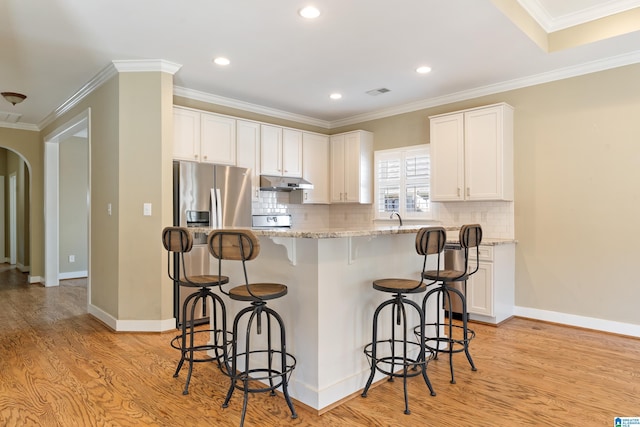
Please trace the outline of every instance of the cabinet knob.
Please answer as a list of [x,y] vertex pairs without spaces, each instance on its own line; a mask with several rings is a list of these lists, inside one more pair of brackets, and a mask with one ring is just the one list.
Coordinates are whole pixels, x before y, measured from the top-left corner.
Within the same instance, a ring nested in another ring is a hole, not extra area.
[[461,190],[459,186],[457,189],[457,196],[459,197],[461,194]]
[[466,191],[466,195],[469,196],[470,196],[470,187],[467,187]]

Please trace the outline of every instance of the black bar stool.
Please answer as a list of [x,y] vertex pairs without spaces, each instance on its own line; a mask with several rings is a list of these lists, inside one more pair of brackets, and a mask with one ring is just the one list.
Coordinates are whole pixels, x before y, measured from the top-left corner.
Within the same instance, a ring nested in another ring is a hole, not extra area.
[[[376,370],[388,376],[390,382],[396,377],[402,377],[404,386],[405,414],[410,414],[407,392],[407,378],[422,374],[432,396],[436,395],[426,373],[427,363],[431,356],[427,359],[425,340],[409,341],[407,334],[407,308],[413,308],[419,317],[418,328],[422,336],[424,335],[425,313],[418,303],[405,297],[410,294],[425,292],[427,285],[422,274],[421,280],[389,278],[372,281],[375,290],[394,294],[392,298],[383,302],[376,308],[373,318],[373,333],[372,342],[366,345],[364,351],[370,363],[371,372],[361,396],[365,398],[375,376]],[[446,240],[446,233],[443,227],[427,227],[419,230],[415,240],[415,247],[418,254],[423,256],[423,274],[425,271],[428,255],[438,255],[438,266]],[[378,324],[379,316],[383,309],[391,306],[391,339],[378,339]],[[395,336],[398,328],[401,333],[401,337]],[[414,357],[411,353],[417,349]],[[411,373],[408,368],[414,368]],[[380,346],[385,346],[381,351]]]
[[[212,287],[219,286],[229,282],[228,277],[217,275],[188,275],[185,268],[184,254],[190,252],[193,246],[193,237],[186,227],[165,227],[162,232],[162,241],[168,255],[168,274],[171,279],[180,286],[194,290],[183,302],[181,325],[181,333],[172,339],[171,346],[181,351],[181,357],[173,377],[177,377],[185,361],[188,361],[189,367],[183,394],[187,396],[194,362],[204,362],[217,361],[220,366],[224,356],[226,333],[226,309],[222,298],[211,291]],[[205,316],[209,299],[212,307],[210,327],[205,329],[197,329],[194,320],[197,303],[201,301],[203,318]],[[210,340],[205,344],[195,344],[195,334],[210,335]],[[172,255],[174,255],[174,261],[172,264]],[[179,266],[175,266],[176,260]]]
[[[274,283],[249,283],[246,266],[246,262],[255,259],[260,251],[259,239],[249,230],[214,230],[209,234],[208,241],[209,251],[214,258],[218,259],[219,276],[222,270],[222,260],[230,260],[241,261],[244,275],[244,283],[229,290],[228,295],[233,300],[251,302],[250,306],[243,309],[234,317],[231,346],[231,356],[227,355],[223,372],[230,377],[231,383],[225,400],[222,406],[226,408],[236,388],[243,391],[244,397],[240,426],[244,424],[249,393],[268,392],[273,396],[277,388],[281,387],[286,402],[294,419],[297,415],[288,392],[288,382],[296,363],[295,357],[287,352],[285,326],[281,316],[267,305],[267,301],[285,296],[288,290],[286,285]],[[252,340],[263,332],[263,314],[266,321],[266,347],[257,347]],[[243,336],[239,330],[239,325],[245,316],[247,324]],[[273,319],[277,324],[275,334],[279,333],[279,339],[273,337],[272,328]],[[238,344],[240,339],[244,339],[244,349],[239,349]]]
[[[432,327],[435,331],[435,336],[425,336],[421,330],[415,329],[415,333],[420,337],[424,337],[426,347],[434,353],[434,358],[436,360],[439,352],[448,353],[451,376],[451,383],[455,384],[453,357],[454,353],[464,352],[471,367],[472,371],[477,371],[469,351],[469,343],[475,336],[475,332],[468,328],[468,317],[466,301],[466,280],[479,269],[479,248],[482,238],[482,230],[479,224],[462,225],[459,234],[459,241],[464,254],[464,270],[443,270],[427,271],[423,273],[423,278],[440,283],[437,287],[429,290],[423,299],[422,307],[425,311],[429,298],[436,296],[438,307],[443,307],[446,312],[447,319],[440,319],[440,311],[438,310],[436,322],[425,325]],[[462,315],[462,325],[453,323],[452,298],[458,298],[461,303]],[[475,249],[475,265],[470,268],[469,263],[470,250]],[[464,282],[464,292],[454,287],[452,282]],[[447,335],[441,335],[441,330],[445,330]]]

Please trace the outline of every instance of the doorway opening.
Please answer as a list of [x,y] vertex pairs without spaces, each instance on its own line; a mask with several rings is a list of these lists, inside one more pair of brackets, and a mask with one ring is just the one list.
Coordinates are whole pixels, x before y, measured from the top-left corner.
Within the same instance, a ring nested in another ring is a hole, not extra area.
[[[84,229],[79,231],[85,240],[79,246],[86,249],[86,254],[80,253],[65,256],[66,262],[77,262],[78,258],[86,260],[87,292],[88,303],[90,299],[91,289],[90,270],[91,259],[90,216],[90,148],[91,144],[90,119],[90,108],[83,112],[48,135],[44,138],[45,149],[44,176],[45,180],[44,193],[45,227],[45,263],[44,286],[59,286],[59,279],[68,277],[61,273],[61,229],[67,226],[69,213],[65,213],[61,219],[61,203],[60,199],[65,193],[61,187],[61,173],[66,173],[66,170],[61,172],[61,153],[65,153],[61,144],[71,141],[83,141],[84,146],[84,170],[81,176],[85,177],[81,196],[85,204],[76,210],[77,215],[82,216],[81,224]],[[65,232],[62,237],[62,248],[70,233]]]

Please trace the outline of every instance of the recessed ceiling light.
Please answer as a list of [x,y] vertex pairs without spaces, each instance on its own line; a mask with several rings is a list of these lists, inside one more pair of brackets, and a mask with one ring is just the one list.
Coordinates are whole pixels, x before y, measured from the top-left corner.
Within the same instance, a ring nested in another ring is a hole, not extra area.
[[423,74],[429,73],[431,70],[431,68],[427,66],[421,66],[416,69],[417,74],[418,73]]
[[337,100],[342,98],[342,95],[339,93],[332,93],[329,97],[334,100]]
[[214,63],[218,65],[225,66],[230,64],[230,60],[224,57],[218,57],[214,59]]
[[312,6],[308,6],[303,8],[299,11],[299,15],[307,19],[314,19],[320,16],[320,11],[316,8]]

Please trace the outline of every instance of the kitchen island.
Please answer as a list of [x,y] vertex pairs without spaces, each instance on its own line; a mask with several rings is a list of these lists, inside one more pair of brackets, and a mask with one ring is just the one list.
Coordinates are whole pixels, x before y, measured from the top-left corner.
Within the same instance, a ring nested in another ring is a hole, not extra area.
[[[293,398],[320,411],[329,409],[332,405],[364,388],[370,369],[362,348],[371,341],[371,323],[375,306],[391,296],[372,289],[372,280],[388,277],[420,278],[422,259],[415,251],[415,234],[422,226],[394,226],[356,229],[297,230],[293,229],[253,229],[260,240],[261,250],[259,257],[248,264],[249,279],[253,282],[278,282],[288,285],[288,296],[267,303],[280,313],[286,323],[288,351],[296,356],[297,364],[290,381],[290,393]],[[226,262],[223,273],[231,278],[231,286],[240,283],[242,275],[240,264]],[[435,303],[426,309],[428,322],[436,317]],[[228,307],[230,313],[236,313],[243,305],[229,300]],[[457,227],[450,227],[448,233],[457,240]],[[423,293],[411,297],[420,303]],[[217,268],[217,262],[212,262],[212,269]]]

